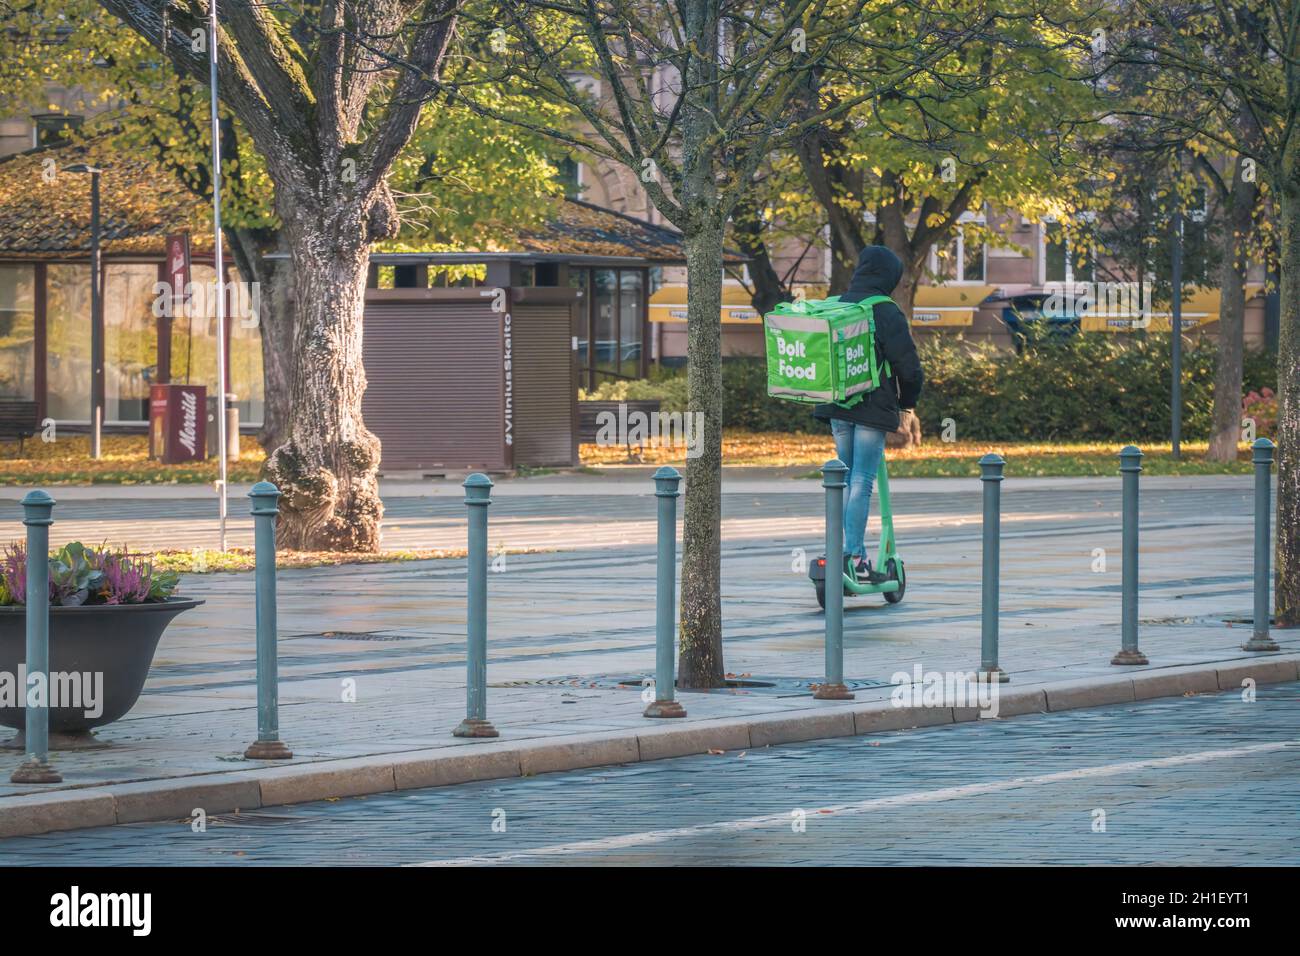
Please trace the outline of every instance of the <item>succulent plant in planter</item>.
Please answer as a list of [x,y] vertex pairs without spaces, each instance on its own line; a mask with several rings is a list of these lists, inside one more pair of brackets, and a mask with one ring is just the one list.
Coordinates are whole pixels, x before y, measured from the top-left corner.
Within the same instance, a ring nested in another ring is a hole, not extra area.
[[[91,688],[90,701],[50,702],[51,747],[96,746],[89,729],[118,719],[134,705],[143,687],[159,641],[167,625],[179,613],[203,602],[175,597],[180,577],[174,572],[158,572],[146,558],[105,547],[95,549],[73,541],[49,557],[49,674],[64,676],[62,686]],[[28,556],[22,543],[14,543],[0,552],[0,724],[21,730],[24,725],[24,668]],[[17,739],[4,746],[19,745]]]
[[[174,572],[156,572],[148,561],[125,553],[104,548],[94,551],[80,542],[71,542],[49,558],[50,602],[52,606],[111,605],[141,604],[150,601],[165,601],[174,593],[179,583],[179,575]],[[26,604],[27,557],[24,545],[15,542],[6,548],[0,561],[0,606]]]

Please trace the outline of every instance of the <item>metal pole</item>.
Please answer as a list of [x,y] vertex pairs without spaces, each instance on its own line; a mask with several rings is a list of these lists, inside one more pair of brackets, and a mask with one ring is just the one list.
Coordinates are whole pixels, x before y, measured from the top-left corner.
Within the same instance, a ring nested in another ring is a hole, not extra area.
[[213,171],[214,263],[216,278],[217,362],[217,387],[220,400],[218,404],[219,474],[218,482],[219,506],[219,546],[221,552],[226,552],[227,484],[227,442],[225,412],[226,400],[226,365],[225,294],[221,208],[221,143],[218,107],[218,0],[211,0],[209,29],[210,69],[210,82]]
[[[55,783],[63,781],[61,776],[48,762],[49,696],[49,527],[52,523],[53,498],[43,491],[33,489],[21,502],[24,512],[24,524],[27,528],[26,557],[26,675],[25,738],[26,760],[10,777],[12,783]],[[41,687],[42,693],[33,707],[31,690]]]
[[104,373],[105,358],[102,289],[101,226],[100,205],[100,171],[92,168],[91,175],[91,362],[92,369],[91,384],[90,451],[92,460],[101,458],[101,439],[105,400]]
[[1182,391],[1182,341],[1181,337],[1183,252],[1183,219],[1181,209],[1175,212],[1173,221],[1172,272],[1171,358],[1172,362],[1171,383],[1171,434],[1172,456],[1177,461],[1181,456]]
[[1000,484],[1003,480],[1004,459],[992,452],[982,457],[979,462],[983,487],[983,517],[981,635],[981,664],[978,679],[990,681],[1007,682],[1011,678],[998,665],[1000,545]]
[[1144,665],[1150,662],[1139,649],[1138,624],[1139,594],[1139,479],[1143,454],[1136,446],[1128,445],[1119,452],[1122,481],[1122,591],[1121,648],[1113,657],[1111,663],[1115,665]]
[[470,474],[463,484],[466,492],[465,502],[469,509],[468,523],[467,678],[467,716],[452,733],[460,737],[498,737],[498,732],[486,718],[487,601],[488,549],[488,509],[493,482],[483,473]]
[[685,717],[687,712],[675,698],[675,674],[674,665],[676,617],[676,500],[679,496],[680,473],[669,465],[658,469],[653,476],[656,488],[658,519],[656,595],[656,656],[655,699],[648,704],[643,716],[651,718],[670,718]]
[[826,462],[822,469],[826,503],[825,533],[826,537],[825,598],[825,659],[826,681],[818,686],[813,694],[816,699],[844,700],[853,699],[855,695],[849,692],[843,681],[843,578],[844,574],[843,525],[844,493],[848,469],[843,461],[835,458]]
[[1275,444],[1266,438],[1258,438],[1252,446],[1255,471],[1254,536],[1254,590],[1253,635],[1242,649],[1249,651],[1278,651],[1280,647],[1270,636],[1270,624],[1271,604],[1270,600],[1271,554],[1270,540],[1271,514],[1271,472]]
[[252,501],[251,511],[255,527],[255,563],[258,735],[256,741],[245,750],[245,757],[251,759],[289,759],[294,755],[280,739],[278,720],[278,671],[276,569],[276,525],[280,493],[274,484],[261,480],[253,486],[248,496]]

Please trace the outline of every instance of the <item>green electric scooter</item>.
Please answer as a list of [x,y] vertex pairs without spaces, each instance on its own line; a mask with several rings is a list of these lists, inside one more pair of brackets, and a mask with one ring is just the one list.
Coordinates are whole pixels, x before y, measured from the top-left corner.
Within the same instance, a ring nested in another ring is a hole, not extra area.
[[[858,580],[841,568],[841,576],[845,596],[872,594],[882,594],[888,604],[897,604],[904,598],[906,579],[903,561],[897,554],[886,462],[882,455],[875,483],[875,488],[881,523],[880,539],[876,560],[871,567],[879,573],[876,581]],[[819,605],[824,611],[826,603],[826,559],[823,555],[810,564],[809,575],[814,584]]]

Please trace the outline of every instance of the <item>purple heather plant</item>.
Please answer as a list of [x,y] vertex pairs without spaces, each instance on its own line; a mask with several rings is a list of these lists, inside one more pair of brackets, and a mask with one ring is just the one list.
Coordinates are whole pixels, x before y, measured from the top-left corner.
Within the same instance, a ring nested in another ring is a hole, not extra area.
[[134,561],[126,556],[104,553],[100,567],[103,572],[103,579],[101,595],[107,605],[144,603],[150,596],[150,566],[146,563]]
[[[87,548],[79,542],[72,542],[49,558],[51,604],[56,606],[136,604],[167,599],[177,588],[179,577],[175,572],[155,572],[150,562],[122,551]],[[25,604],[27,563],[24,544],[17,542],[8,546],[0,556],[0,604]]]
[[26,561],[25,542],[16,542],[6,546],[0,558],[0,604],[25,604],[26,596]]

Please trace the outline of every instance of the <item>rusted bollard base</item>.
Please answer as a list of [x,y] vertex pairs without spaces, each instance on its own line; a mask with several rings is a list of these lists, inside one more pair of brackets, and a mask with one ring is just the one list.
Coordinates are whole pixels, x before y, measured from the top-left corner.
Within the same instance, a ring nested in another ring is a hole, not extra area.
[[1261,652],[1278,651],[1282,648],[1276,642],[1268,638],[1261,639],[1253,636],[1249,641],[1241,646],[1243,650],[1255,652]]
[[47,763],[31,760],[27,760],[14,771],[10,778],[12,783],[35,783],[40,784],[62,782],[63,777]]
[[823,700],[850,700],[855,699],[855,695],[842,683],[825,683],[817,686],[813,695],[814,699]]
[[293,754],[282,741],[263,741],[259,740],[250,745],[244,753],[246,759],[267,760],[291,759]]
[[682,718],[687,716],[687,712],[680,702],[675,700],[656,700],[650,703],[642,714],[645,718]]
[[974,673],[974,679],[978,682],[992,682],[1005,683],[1010,681],[1010,675],[998,667],[984,670],[979,670]]
[[1120,649],[1114,656],[1111,661],[1111,665],[1145,665],[1149,664],[1148,658],[1141,652],[1137,650]]
[[499,733],[487,719],[465,718],[453,731],[453,736],[471,738],[493,738],[498,737]]

